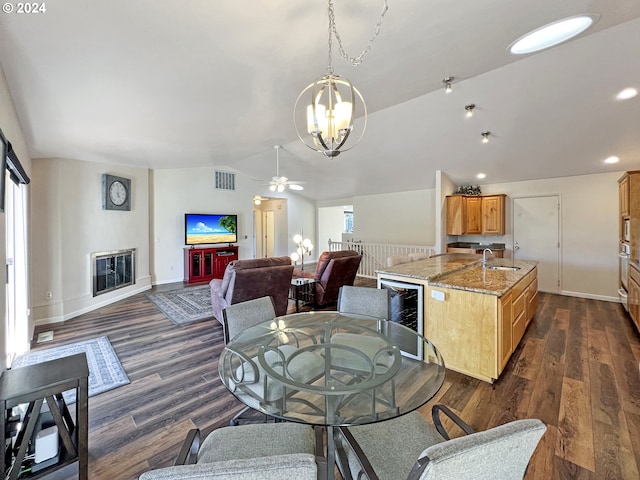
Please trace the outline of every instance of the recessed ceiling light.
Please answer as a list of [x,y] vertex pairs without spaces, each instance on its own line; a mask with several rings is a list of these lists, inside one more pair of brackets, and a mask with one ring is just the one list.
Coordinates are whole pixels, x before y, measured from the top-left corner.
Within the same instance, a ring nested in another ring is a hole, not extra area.
[[531,53],[551,47],[566,41],[578,35],[583,32],[598,20],[599,14],[584,14],[559,20],[539,28],[525,35],[517,40],[509,46],[509,51],[513,54],[522,54]]
[[630,87],[631,88],[626,88],[619,92],[616,96],[617,99],[621,100],[625,100],[630,99],[636,96],[638,93],[637,89]]
[[604,160],[605,163],[610,164],[615,164],[619,162],[619,157],[615,156],[610,156]]
[[486,178],[486,174],[482,173],[479,173],[475,176],[479,179],[483,179]]

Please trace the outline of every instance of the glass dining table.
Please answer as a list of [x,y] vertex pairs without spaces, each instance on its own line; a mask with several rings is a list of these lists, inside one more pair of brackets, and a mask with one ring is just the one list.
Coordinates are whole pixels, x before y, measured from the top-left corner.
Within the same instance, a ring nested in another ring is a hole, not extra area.
[[398,323],[366,316],[328,311],[317,311],[282,316],[246,329],[226,345],[219,359],[219,373],[223,383],[232,394],[249,407],[281,420],[299,422],[326,428],[326,448],[327,478],[334,478],[334,463],[343,471],[342,465],[346,465],[346,454],[339,445],[334,427],[362,425],[391,419],[415,410],[430,400],[443,385],[445,374],[444,361],[434,345],[418,333]]

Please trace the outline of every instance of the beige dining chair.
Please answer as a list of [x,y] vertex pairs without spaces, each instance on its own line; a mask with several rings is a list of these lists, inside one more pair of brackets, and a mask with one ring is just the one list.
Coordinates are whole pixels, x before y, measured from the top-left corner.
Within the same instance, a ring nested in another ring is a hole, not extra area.
[[[419,412],[415,411],[394,419],[373,424],[340,429],[341,446],[346,449],[347,458],[341,468],[349,469],[353,478],[373,480],[395,480],[399,479],[416,480],[471,480],[484,479],[521,480],[525,475],[530,459],[547,427],[538,419],[517,420],[482,432],[476,432],[445,405],[435,405],[432,410],[433,426]],[[442,425],[440,414],[445,414],[463,431],[463,436],[452,439]]]
[[390,318],[389,299],[389,290],[365,287],[347,286],[342,286],[339,292],[337,308],[340,313],[353,314],[359,314],[386,320]]
[[219,428],[210,433],[201,444],[200,429],[193,429],[189,431],[178,456],[173,466],[150,471],[140,475],[139,480],[174,480],[197,479],[244,480],[280,480],[284,479],[315,480],[319,477],[319,472],[326,471],[326,459],[323,455],[321,430],[314,431],[312,426],[294,423],[271,423],[267,424],[254,424]]
[[[227,345],[235,337],[249,328],[264,322],[268,322],[275,319],[275,311],[271,297],[262,297],[257,299],[230,305],[223,310],[224,339]],[[235,386],[241,390],[247,396],[253,397],[256,401],[268,404],[274,404],[282,399],[285,395],[284,387],[277,381],[273,380],[269,382],[256,357],[238,367],[236,374],[238,381]],[[287,373],[295,377],[296,381],[304,383],[321,376],[325,369],[324,359],[317,353],[308,351],[297,354],[295,365],[288,364]],[[289,357],[297,351],[298,346],[293,342],[288,344],[280,345],[276,351],[266,351],[265,360],[272,366],[282,365],[283,359],[285,363]],[[238,425],[239,421],[255,419],[257,411],[247,406],[231,419],[230,426]],[[265,414],[263,420],[269,420]]]
[[[227,306],[222,312],[223,319],[224,339],[226,345],[237,335],[246,329],[263,322],[271,320],[275,318],[275,310],[272,298],[268,296]],[[247,406],[235,415],[230,421],[230,425],[234,426],[238,424],[240,420],[259,420],[260,418],[265,421],[269,418],[265,415],[261,414]]]

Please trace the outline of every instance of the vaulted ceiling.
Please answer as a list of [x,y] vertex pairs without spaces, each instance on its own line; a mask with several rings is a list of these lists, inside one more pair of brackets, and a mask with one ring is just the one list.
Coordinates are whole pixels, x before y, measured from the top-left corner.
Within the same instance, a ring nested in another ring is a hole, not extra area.
[[[257,0],[246,2],[139,0],[62,0],[46,4],[46,13],[0,14],[0,58],[31,155],[163,168],[210,166],[236,169],[259,181],[275,175],[275,145],[281,143],[280,174],[307,182],[303,195],[319,200],[434,187],[434,170],[443,170],[458,184],[495,183],[640,168],[640,96],[621,102],[614,97],[624,87],[640,88],[640,3],[636,0],[517,0],[456,0],[391,0],[381,31],[361,66],[354,67],[339,58],[334,39],[334,71],[349,78],[363,94],[370,114],[364,139],[354,149],[330,159],[305,147],[297,138],[293,124],[293,106],[300,91],[327,69],[327,3],[322,0],[307,1]],[[581,13],[599,13],[599,21],[582,35],[566,43],[534,54],[515,56],[506,51],[509,44],[527,32],[555,20]],[[336,22],[347,53],[355,57],[366,46],[382,8],[383,0],[335,0]],[[444,94],[441,79],[454,75],[453,92]],[[464,105],[477,104],[474,118],[465,118]],[[618,155],[621,163],[612,166],[602,163],[609,155]],[[482,145],[480,132],[491,131],[491,142]],[[475,177],[480,171],[488,175],[481,181]]]

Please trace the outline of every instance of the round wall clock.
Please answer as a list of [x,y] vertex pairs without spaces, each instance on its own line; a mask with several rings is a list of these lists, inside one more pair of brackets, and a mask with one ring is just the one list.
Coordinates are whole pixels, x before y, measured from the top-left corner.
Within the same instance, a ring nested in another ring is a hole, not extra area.
[[107,174],[103,174],[102,179],[102,195],[103,209],[110,210],[125,210],[129,212],[130,208],[131,183],[130,179]]

